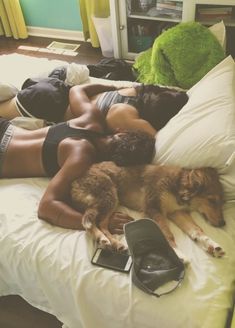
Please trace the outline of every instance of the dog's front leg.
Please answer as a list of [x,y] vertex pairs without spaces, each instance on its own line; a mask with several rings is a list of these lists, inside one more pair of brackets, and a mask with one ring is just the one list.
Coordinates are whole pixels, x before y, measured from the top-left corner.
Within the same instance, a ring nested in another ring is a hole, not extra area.
[[174,236],[170,230],[170,229],[167,224],[167,219],[159,212],[153,209],[149,209],[146,214],[148,214],[150,218],[151,218],[156,222],[166,238],[170,245],[174,250],[177,255],[185,264],[189,262],[188,258],[183,254],[181,250],[179,250],[176,244]]
[[169,226],[167,224],[167,219],[158,211],[157,211],[154,209],[149,208],[148,210],[147,208],[145,213],[150,217],[150,218],[156,222],[164,235],[172,247],[175,248],[176,246],[176,244],[174,236],[170,230]]
[[119,251],[123,251],[127,249],[127,246],[125,245],[116,238],[110,233],[109,228],[108,230],[109,224],[110,216],[108,216],[100,222],[100,229],[105,236],[107,237],[110,242],[110,246],[114,249],[118,250]]
[[199,244],[199,246],[207,252],[215,257],[222,257],[225,253],[219,244],[218,244],[208,237],[204,232],[194,221],[189,212],[181,210],[179,210],[170,215],[170,219],[184,232],[193,240]]

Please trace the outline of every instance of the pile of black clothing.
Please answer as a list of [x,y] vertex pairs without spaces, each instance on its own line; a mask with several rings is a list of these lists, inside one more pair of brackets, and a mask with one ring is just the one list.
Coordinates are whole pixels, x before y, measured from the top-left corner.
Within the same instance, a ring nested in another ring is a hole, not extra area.
[[128,63],[121,59],[109,58],[104,58],[97,64],[91,65],[87,65],[88,68],[90,73],[90,76],[93,77],[112,80],[131,81],[136,81],[136,75],[134,69],[133,69],[131,64]]
[[[118,80],[123,81],[136,81],[137,77],[133,68],[131,64],[128,63],[121,59],[109,58],[103,58],[99,63],[87,65],[87,67],[89,70],[89,76],[99,78],[118,81]],[[48,77],[57,78],[62,81],[65,81],[67,72],[67,66],[59,66],[52,70]]]

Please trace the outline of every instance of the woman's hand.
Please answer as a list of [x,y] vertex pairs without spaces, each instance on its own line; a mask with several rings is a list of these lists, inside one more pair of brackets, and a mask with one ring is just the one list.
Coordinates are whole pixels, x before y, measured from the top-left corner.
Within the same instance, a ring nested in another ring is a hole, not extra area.
[[135,220],[127,214],[120,212],[114,212],[110,219],[109,224],[109,231],[113,234],[122,234],[124,233],[123,226],[127,223]]

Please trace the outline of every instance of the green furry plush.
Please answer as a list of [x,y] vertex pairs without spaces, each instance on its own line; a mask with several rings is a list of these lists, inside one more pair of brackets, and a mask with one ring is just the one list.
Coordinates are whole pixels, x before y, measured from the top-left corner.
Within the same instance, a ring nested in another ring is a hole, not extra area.
[[207,27],[195,22],[188,23],[181,23],[167,30],[157,37],[152,47],[146,51],[141,53],[136,59],[133,68],[137,71],[138,81],[144,83],[159,84],[171,86],[176,86],[184,89],[188,89],[201,79],[207,72],[225,58],[224,50],[216,38]]

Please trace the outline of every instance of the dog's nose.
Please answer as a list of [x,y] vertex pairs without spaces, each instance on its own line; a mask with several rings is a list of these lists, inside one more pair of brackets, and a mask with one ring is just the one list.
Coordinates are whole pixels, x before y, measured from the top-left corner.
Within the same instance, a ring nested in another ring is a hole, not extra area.
[[225,221],[223,220],[221,220],[218,225],[220,227],[226,226],[225,225]]

